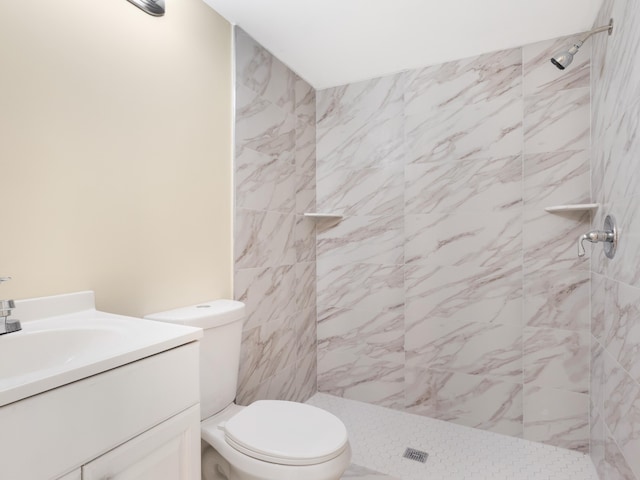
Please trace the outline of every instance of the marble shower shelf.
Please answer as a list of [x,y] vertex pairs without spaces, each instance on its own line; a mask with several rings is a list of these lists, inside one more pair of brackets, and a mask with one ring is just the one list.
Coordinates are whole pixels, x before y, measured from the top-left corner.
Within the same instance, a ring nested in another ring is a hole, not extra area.
[[319,220],[326,219],[338,220],[343,218],[343,215],[331,213],[304,213],[304,216],[310,218]]
[[561,205],[546,207],[545,210],[550,213],[556,213],[578,211],[585,211],[596,210],[601,205],[598,203],[590,203],[586,204],[577,204]]

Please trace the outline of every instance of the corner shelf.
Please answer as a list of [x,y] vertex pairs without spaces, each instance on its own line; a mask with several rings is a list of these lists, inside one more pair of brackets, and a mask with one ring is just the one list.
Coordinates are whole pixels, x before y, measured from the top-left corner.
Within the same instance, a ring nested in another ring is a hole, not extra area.
[[561,205],[546,207],[545,211],[552,213],[573,212],[576,211],[590,211],[598,209],[600,205],[599,203],[590,203],[586,204],[577,204]]
[[339,220],[343,218],[343,215],[332,213],[304,213],[305,217],[317,220],[321,220],[325,219],[330,220]]

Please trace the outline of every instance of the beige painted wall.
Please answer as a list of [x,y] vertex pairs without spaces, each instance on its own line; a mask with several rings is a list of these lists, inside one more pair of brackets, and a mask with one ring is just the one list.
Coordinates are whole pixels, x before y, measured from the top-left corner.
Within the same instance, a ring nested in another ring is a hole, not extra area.
[[167,16],[152,18],[124,0],[0,0],[0,253],[0,275],[14,276],[14,281],[0,287],[0,298],[24,298],[90,289],[95,290],[99,308],[135,316],[232,294],[231,65],[231,26],[200,0],[167,0]]

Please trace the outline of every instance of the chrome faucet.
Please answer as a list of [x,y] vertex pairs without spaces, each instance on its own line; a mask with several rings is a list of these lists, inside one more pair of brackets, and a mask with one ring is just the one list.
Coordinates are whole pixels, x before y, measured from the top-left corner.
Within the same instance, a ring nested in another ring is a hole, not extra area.
[[[16,332],[21,330],[22,328],[19,320],[15,319],[9,319],[13,309],[15,308],[15,304],[13,300],[0,300],[0,335]],[[11,280],[11,277],[0,277],[0,283],[2,283]]]
[[613,258],[617,246],[618,234],[613,216],[607,215],[604,225],[604,230],[592,230],[580,236],[578,240],[578,257],[582,257],[585,256],[585,250],[583,242],[586,240],[592,243],[604,242],[605,255],[609,258]]

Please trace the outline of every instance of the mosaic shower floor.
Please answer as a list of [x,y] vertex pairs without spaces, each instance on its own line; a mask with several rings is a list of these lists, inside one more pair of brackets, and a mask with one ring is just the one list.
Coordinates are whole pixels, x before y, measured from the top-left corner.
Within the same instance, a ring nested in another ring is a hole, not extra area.
[[[342,479],[357,480],[597,480],[597,475],[589,456],[576,452],[525,440],[461,426],[454,424],[355,401],[318,393],[306,402],[335,414],[346,424],[353,453],[351,466]],[[428,458],[425,464],[403,458],[406,447],[428,452]]]

